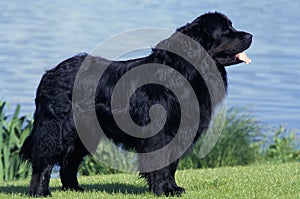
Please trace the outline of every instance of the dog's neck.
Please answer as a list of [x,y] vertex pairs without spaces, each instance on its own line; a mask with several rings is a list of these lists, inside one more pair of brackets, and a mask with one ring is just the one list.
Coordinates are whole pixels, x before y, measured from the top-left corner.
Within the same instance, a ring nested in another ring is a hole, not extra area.
[[[180,56],[168,51],[155,48],[153,49],[152,50],[152,54],[147,58],[149,63],[157,63],[162,64],[173,67],[174,68],[181,69],[185,71],[187,76],[192,77],[196,75],[194,74],[197,71],[195,70],[189,70],[183,69],[189,67],[195,68],[190,63]],[[226,92],[227,90],[227,85],[228,87],[227,78],[227,73],[225,67],[219,64],[214,60],[215,63],[222,78]]]

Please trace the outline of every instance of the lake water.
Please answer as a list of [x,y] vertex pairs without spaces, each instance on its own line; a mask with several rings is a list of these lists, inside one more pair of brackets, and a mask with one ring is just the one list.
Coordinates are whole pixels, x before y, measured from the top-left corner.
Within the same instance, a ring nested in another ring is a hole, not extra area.
[[264,124],[276,127],[282,124],[298,132],[300,128],[300,54],[298,49],[300,45],[300,1],[285,1],[281,0],[263,1],[259,0],[245,1],[230,0],[224,1],[188,1],[166,0],[162,1],[148,0],[130,0],[126,1],[106,0],[99,1],[95,0],[83,1],[79,3],[69,0],[62,1],[56,0],[48,1],[44,0],[36,1],[0,1],[0,99],[10,102],[12,110],[16,104],[22,104],[22,113],[31,115],[34,111],[34,101],[36,88],[44,71],[55,66],[62,60],[80,52],[89,52],[100,42],[115,34],[135,28],[156,27],[175,29],[208,11],[219,11],[228,15],[237,29],[251,32],[254,36],[253,44],[247,52],[252,59],[253,63],[249,65],[242,64],[228,68],[229,85],[228,106],[245,106]]

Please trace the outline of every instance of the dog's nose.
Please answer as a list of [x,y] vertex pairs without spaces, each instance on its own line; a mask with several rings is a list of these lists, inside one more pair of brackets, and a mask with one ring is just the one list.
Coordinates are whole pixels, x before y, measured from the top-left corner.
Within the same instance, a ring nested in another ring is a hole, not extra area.
[[246,38],[244,39],[250,39],[248,40],[252,39],[252,34],[248,33],[246,33],[244,37]]

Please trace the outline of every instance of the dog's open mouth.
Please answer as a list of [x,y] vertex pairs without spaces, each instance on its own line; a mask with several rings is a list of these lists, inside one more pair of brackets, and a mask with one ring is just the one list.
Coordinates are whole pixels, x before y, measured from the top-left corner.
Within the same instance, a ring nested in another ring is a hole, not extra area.
[[249,58],[245,52],[240,52],[242,53],[238,53],[236,56],[237,59],[246,63],[246,64],[250,64],[251,63],[251,59]]

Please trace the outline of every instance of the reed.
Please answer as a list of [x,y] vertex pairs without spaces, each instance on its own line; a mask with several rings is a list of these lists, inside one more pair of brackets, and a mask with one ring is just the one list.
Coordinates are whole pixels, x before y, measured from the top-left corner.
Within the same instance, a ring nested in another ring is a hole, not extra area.
[[26,116],[19,116],[20,112],[20,105],[18,105],[11,116],[6,115],[5,113],[7,106],[7,102],[0,102],[0,181],[6,181],[20,179],[24,179],[31,175],[31,169],[29,169],[27,165],[21,162],[18,155],[20,149],[25,139],[29,134],[32,128],[33,120],[28,119]]

